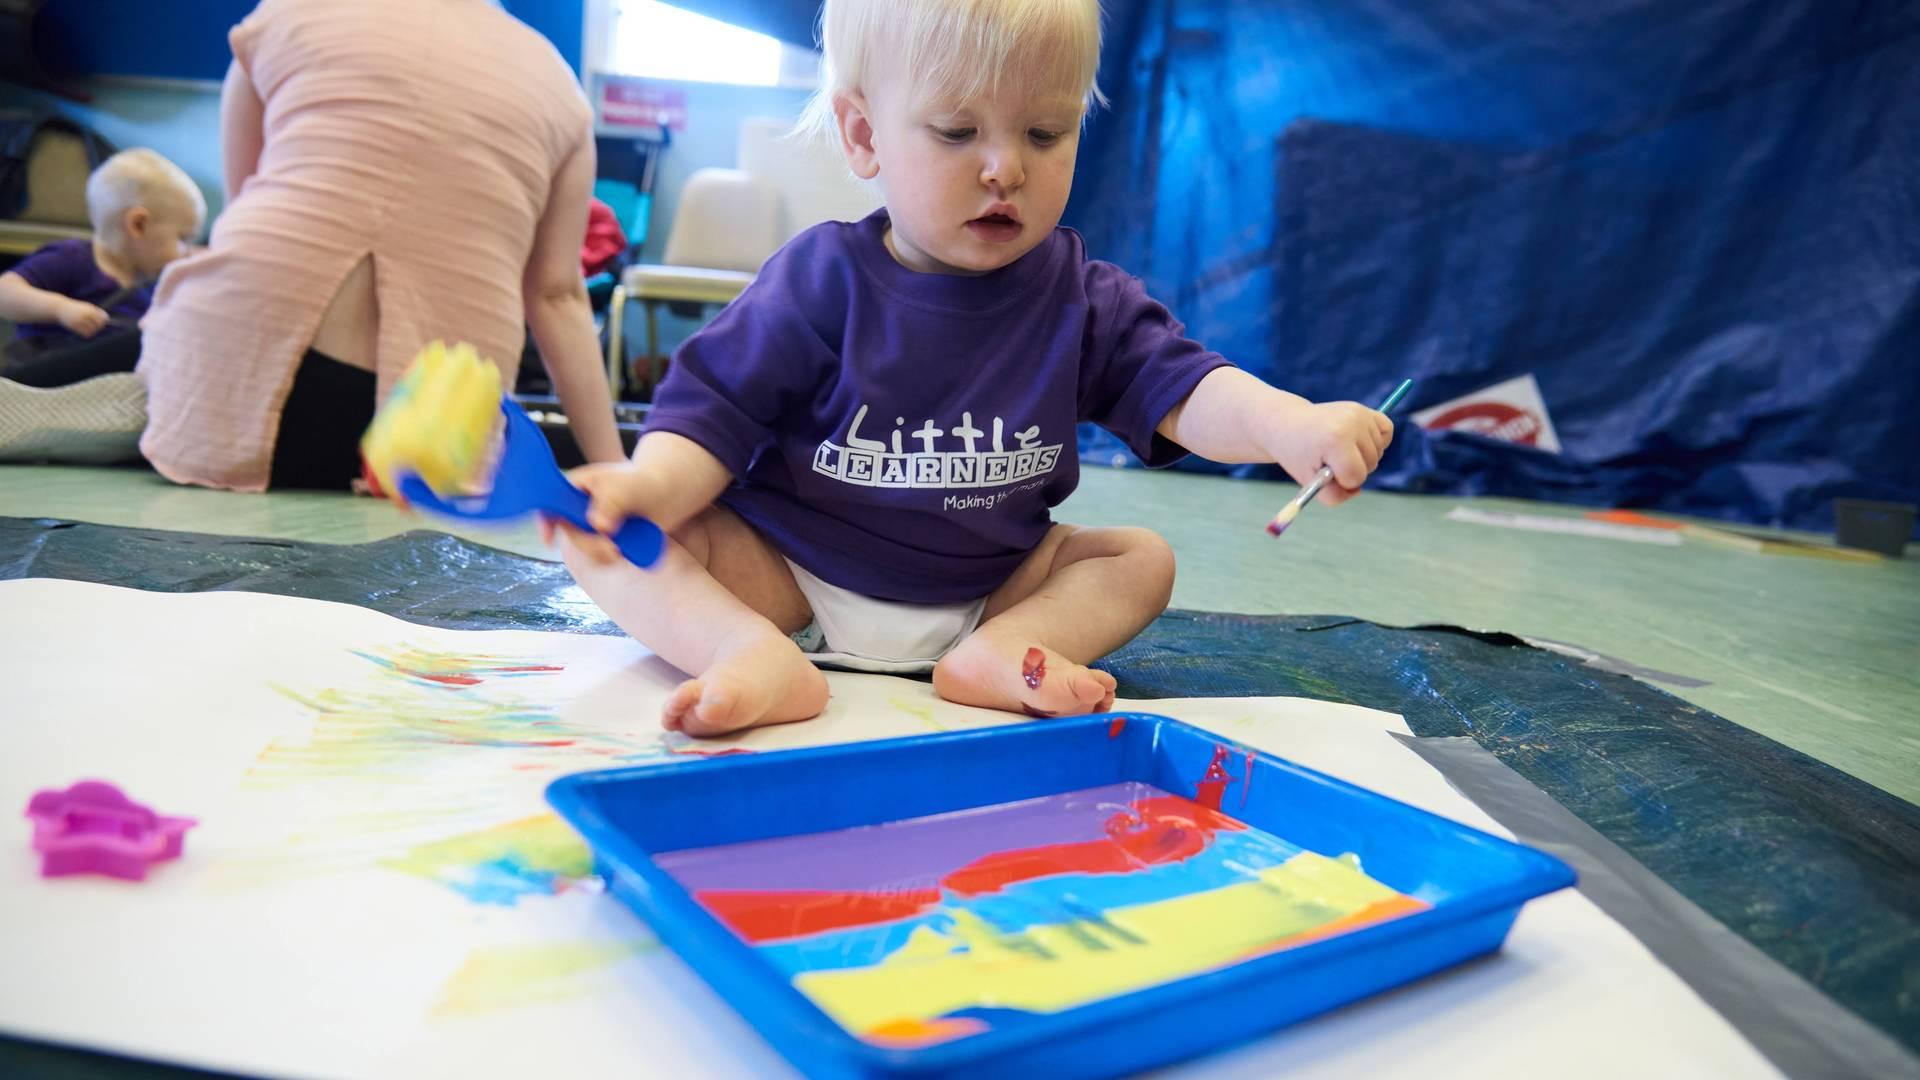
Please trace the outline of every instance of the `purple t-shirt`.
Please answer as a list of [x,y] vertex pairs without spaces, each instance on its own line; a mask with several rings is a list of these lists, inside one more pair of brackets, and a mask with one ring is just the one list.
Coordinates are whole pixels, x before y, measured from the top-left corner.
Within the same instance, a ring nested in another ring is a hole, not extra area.
[[829,583],[870,596],[914,603],[960,602],[983,596],[1008,579],[1051,527],[1050,511],[1077,486],[1076,423],[1091,420],[1114,432],[1151,466],[1171,465],[1187,452],[1153,430],[1223,358],[1182,337],[1182,326],[1129,275],[1111,264],[1087,259],[1080,235],[1062,227],[1010,267],[978,277],[917,273],[900,266],[884,248],[885,210],[856,223],[829,222],[801,233],[769,260],[746,291],[677,352],[648,417],[647,430],[680,433],[714,454],[737,478],[720,500],[761,531],[784,556]]
[[[116,320],[136,324],[145,313],[152,299],[153,289],[151,284],[130,290],[103,271],[94,259],[91,239],[76,238],[50,242],[10,268],[32,286],[77,300],[98,305],[113,301],[104,308]],[[42,347],[64,344],[81,340],[58,323],[27,323],[16,326],[16,337]]]

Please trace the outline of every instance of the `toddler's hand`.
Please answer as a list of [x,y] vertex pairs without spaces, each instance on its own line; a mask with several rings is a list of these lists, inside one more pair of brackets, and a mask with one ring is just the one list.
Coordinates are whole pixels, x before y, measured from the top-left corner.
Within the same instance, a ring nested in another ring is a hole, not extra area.
[[1334,482],[1321,492],[1318,500],[1332,506],[1355,494],[1378,464],[1393,435],[1393,423],[1379,411],[1353,401],[1309,405],[1289,417],[1272,445],[1275,461],[1299,484],[1308,485],[1323,465],[1331,467]]
[[604,564],[621,561],[624,557],[609,538],[631,517],[653,517],[649,510],[657,501],[656,478],[627,462],[584,465],[568,472],[568,479],[591,497],[587,517],[596,532],[584,532],[568,523],[543,516],[539,520],[542,539],[551,547],[561,533],[583,554],[595,563]]
[[72,333],[82,338],[91,338],[108,324],[110,317],[106,311],[93,304],[75,300],[70,300],[61,306],[58,315],[58,323]]

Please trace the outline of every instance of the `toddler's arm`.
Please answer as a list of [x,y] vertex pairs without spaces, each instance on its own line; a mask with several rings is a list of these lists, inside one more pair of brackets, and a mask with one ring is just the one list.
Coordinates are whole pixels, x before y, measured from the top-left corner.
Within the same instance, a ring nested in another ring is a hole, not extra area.
[[[629,516],[645,517],[670,534],[707,508],[732,481],[732,473],[718,458],[694,441],[672,432],[651,432],[643,435],[630,462],[615,464],[591,464],[572,471],[568,477],[591,497],[588,519],[602,535],[614,533]],[[610,562],[622,558],[605,536],[589,537],[574,533],[577,544],[597,562]],[[545,529],[551,542],[551,526]]]
[[1337,490],[1322,491],[1321,500],[1333,505],[1357,491],[1379,462],[1393,435],[1392,423],[1384,415],[1355,401],[1317,404],[1273,387],[1238,368],[1218,368],[1204,377],[1186,399],[1169,412],[1157,428],[1159,434],[1204,457],[1225,463],[1278,463],[1297,483],[1308,484],[1323,464],[1332,468]]
[[[667,376],[655,390],[647,427],[629,464],[587,466],[572,472],[569,477],[592,497],[588,517],[597,532],[612,533],[629,516],[644,516],[672,535],[707,509],[736,477],[746,477],[758,452],[777,441],[776,428],[815,398],[823,380],[839,369],[840,356],[825,345],[807,312],[839,303],[819,282],[832,276],[819,267],[834,252],[813,233],[805,233],[766,262],[750,287],[677,350]],[[618,557],[603,536],[580,536],[577,531],[568,535],[597,562]]]
[[81,338],[91,338],[107,325],[109,314],[95,305],[76,300],[52,291],[37,288],[18,273],[8,272],[0,275],[0,317],[16,323],[57,323]]

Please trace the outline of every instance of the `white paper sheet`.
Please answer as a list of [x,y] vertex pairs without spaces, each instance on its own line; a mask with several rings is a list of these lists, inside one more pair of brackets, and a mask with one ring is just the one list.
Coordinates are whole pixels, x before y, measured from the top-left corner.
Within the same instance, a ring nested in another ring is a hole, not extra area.
[[[654,717],[678,673],[628,640],[560,634],[438,631],[345,605],[239,593],[163,595],[67,582],[0,581],[0,811],[0,1031],[216,1068],[286,1076],[398,1077],[620,1074],[767,1077],[791,1070],[635,918],[586,878],[555,892],[473,875],[503,827],[542,831],[544,784],[563,773],[661,757],[692,744],[662,736]],[[1501,955],[1176,1070],[1190,1076],[1579,1076],[1773,1076],[1754,1050],[1624,931],[1575,892],[1529,904]],[[1406,729],[1393,715],[1300,699],[1188,699],[1120,704],[1169,714],[1477,827],[1502,831],[1387,733]],[[110,780],[159,811],[199,817],[182,858],[138,885],[91,877],[40,880],[21,809],[34,791],[91,777]],[[751,732],[729,745],[764,750],[1026,721],[940,702],[925,683],[879,676],[832,675],[833,703],[818,720]],[[474,667],[557,667],[562,671],[473,672]]]
[[1456,506],[1445,515],[1445,520],[1527,531],[1591,537],[1662,546],[1677,546],[1684,543],[1679,531],[1620,524],[1577,517],[1482,510],[1465,506]]

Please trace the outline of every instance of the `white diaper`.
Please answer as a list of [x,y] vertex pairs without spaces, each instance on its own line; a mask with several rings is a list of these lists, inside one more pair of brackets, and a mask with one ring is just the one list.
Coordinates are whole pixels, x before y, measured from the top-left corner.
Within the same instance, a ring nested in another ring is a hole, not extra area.
[[788,560],[794,579],[811,606],[814,622],[791,637],[817,666],[878,673],[925,673],[978,627],[986,605],[986,597],[967,602],[943,604],[921,604],[881,600],[829,584]]

